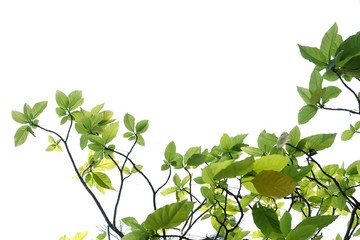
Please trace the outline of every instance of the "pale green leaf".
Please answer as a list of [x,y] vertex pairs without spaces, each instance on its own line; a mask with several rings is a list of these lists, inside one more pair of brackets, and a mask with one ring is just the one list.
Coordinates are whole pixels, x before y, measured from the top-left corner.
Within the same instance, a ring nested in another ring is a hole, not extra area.
[[107,144],[113,140],[116,136],[119,128],[119,122],[115,122],[115,123],[110,124],[105,127],[102,134],[102,139],[103,139],[105,144]]
[[41,102],[35,103],[32,109],[32,116],[34,119],[38,117],[44,110],[47,106],[47,101],[45,101]]
[[354,135],[354,131],[348,129],[348,130],[343,131],[341,136],[341,140],[344,141],[350,140]]
[[176,146],[174,142],[172,140],[167,146],[164,153],[164,156],[167,161],[168,162],[172,162],[174,160],[176,153]]
[[59,107],[63,109],[68,109],[69,103],[69,98],[62,92],[58,90],[56,92],[56,101]]
[[29,123],[29,119],[26,116],[26,115],[20,112],[14,110],[10,113],[12,113],[12,116],[13,120],[21,124],[25,124]]
[[26,140],[28,136],[29,132],[28,131],[28,127],[26,126],[23,126],[19,127],[14,136],[14,139],[15,147],[22,145]]
[[132,114],[126,113],[123,120],[125,126],[129,131],[134,132],[135,128],[134,130],[135,122],[135,118],[131,115]]
[[178,202],[166,205],[154,211],[154,212],[147,216],[146,220],[141,224],[146,228],[152,230],[157,230],[162,228],[167,229],[173,228],[178,226],[187,219],[194,206],[194,202],[184,201]]
[[217,180],[225,178],[234,178],[238,176],[241,176],[249,172],[253,169],[254,159],[251,157],[249,157],[243,160],[239,161],[237,161],[232,163],[228,166],[220,170],[213,178],[215,180]]
[[264,170],[268,170],[281,171],[288,163],[290,159],[288,156],[279,155],[277,154],[273,154],[275,155],[270,155],[264,156],[260,158],[255,160],[253,167],[253,170],[258,173]]

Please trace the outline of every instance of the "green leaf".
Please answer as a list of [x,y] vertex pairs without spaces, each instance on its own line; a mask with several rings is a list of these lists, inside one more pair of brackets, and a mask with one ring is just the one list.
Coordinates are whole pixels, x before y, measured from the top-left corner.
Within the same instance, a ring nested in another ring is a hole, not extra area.
[[348,61],[352,58],[356,56],[360,55],[360,32],[357,33],[349,37],[341,43],[336,52],[336,56],[337,55],[340,53],[342,53],[341,57],[338,60],[337,66],[340,67],[341,67]]
[[346,170],[346,174],[352,176],[359,174],[358,169],[357,171],[358,167],[359,165],[360,167],[360,160],[358,160],[353,162],[348,166],[348,168]]
[[192,155],[188,158],[187,163],[190,166],[194,166],[196,167],[200,165],[205,162],[206,162],[207,158],[207,156],[203,154],[197,154],[197,153]]
[[115,123],[110,124],[105,127],[102,134],[102,139],[103,139],[105,144],[107,144],[113,140],[116,136],[119,128],[119,122],[115,122]]
[[232,164],[234,160],[225,160],[227,161],[219,162],[214,162],[202,169],[202,177],[203,181],[210,184],[214,184],[215,183],[215,179],[217,175],[218,174],[224,169],[231,165]]
[[141,146],[145,146],[145,141],[141,134],[137,134],[136,137],[137,135],[137,144]]
[[218,172],[213,178],[215,180],[219,180],[225,178],[235,178],[235,177],[244,175],[249,172],[253,169],[254,159],[251,157],[249,157],[243,160],[239,161],[237,161],[232,163],[228,166]]
[[282,237],[283,237],[283,235],[280,229],[280,225],[277,214],[276,213],[272,208],[263,207],[262,205],[258,203],[253,207],[252,212],[253,219],[255,224],[261,231],[265,236],[270,238],[272,239],[276,239]]
[[343,72],[350,77],[355,77],[359,78],[360,76],[360,56],[356,56],[351,58],[341,67],[342,72]]
[[87,136],[88,140],[90,140],[92,142],[97,144],[103,147],[104,145],[105,147],[105,143],[104,139],[99,136],[95,135],[89,135]]
[[338,47],[338,40],[337,42],[338,36],[338,27],[336,23],[334,23],[330,29],[326,32],[323,38],[320,46],[320,50],[325,56],[328,61],[329,61],[331,57],[335,56],[336,51]]
[[175,141],[171,141],[167,146],[164,153],[164,156],[167,162],[171,163],[175,158],[176,152],[176,146],[174,142]]
[[129,131],[134,132],[135,120],[135,119],[131,114],[127,113],[126,113],[123,120],[125,126]]
[[288,143],[294,146],[296,146],[300,140],[301,134],[300,130],[298,126],[294,126],[296,127],[293,127],[291,131],[289,133],[289,141]]
[[298,120],[299,124],[304,124],[306,123],[314,117],[318,109],[316,106],[312,105],[304,105],[299,111],[298,116]]
[[172,194],[172,193],[176,192],[179,188],[176,186],[172,186],[174,187],[167,188],[160,192],[161,194],[165,196],[166,195]]
[[286,236],[286,240],[299,240],[299,239],[303,240],[307,240],[311,238],[317,231],[317,227],[312,225],[305,225],[307,226],[302,226],[294,229]]
[[99,114],[101,110],[104,106],[104,103],[100,104],[99,104],[95,106],[91,109],[91,114],[95,115]]
[[29,133],[28,131],[28,127],[26,126],[22,126],[20,127],[19,127],[14,136],[14,139],[15,147],[22,145],[27,139]]
[[23,107],[23,111],[24,113],[28,119],[33,119],[32,112],[32,111],[31,107],[27,104],[25,103]]
[[295,229],[299,227],[305,226],[307,225],[316,226],[318,229],[319,230],[329,225],[334,221],[336,220],[338,216],[332,215],[316,215],[318,216],[308,217],[306,218],[295,227]]
[[286,210],[280,220],[280,227],[281,231],[284,235],[284,236],[288,235],[288,234],[291,230],[292,217],[290,213],[287,211]]
[[310,104],[311,103],[310,98],[311,100],[311,94],[309,90],[309,89],[301,87],[298,86],[297,89],[298,93],[303,100],[306,104]]
[[106,238],[107,234],[107,232],[103,232],[103,233],[97,235],[95,240],[104,240]]
[[115,190],[111,183],[111,179],[105,174],[100,172],[92,172],[93,179],[94,179],[97,184],[101,187],[106,189]]
[[181,186],[181,180],[178,174],[176,173],[173,177],[173,181],[176,186],[179,187]]
[[220,144],[219,147],[224,150],[230,150],[232,146],[232,140],[228,134],[224,133],[221,138],[220,140]]
[[152,230],[157,230],[162,228],[167,229],[173,228],[178,226],[187,219],[195,203],[184,200],[182,201],[166,205],[154,211],[154,212],[147,216],[146,220],[141,224],[146,228]]
[[13,120],[21,124],[25,124],[29,123],[29,119],[26,116],[26,115],[20,112],[14,110],[10,113],[12,113],[12,116]]
[[136,127],[136,133],[139,134],[146,132],[149,126],[148,121],[149,120],[143,120],[137,123],[135,129]]
[[296,181],[301,181],[303,177],[304,177],[311,171],[312,167],[311,165],[303,166],[303,167],[295,165],[291,165],[289,166],[285,166],[285,168],[281,171],[291,177]]
[[32,114],[34,119],[38,117],[43,111],[47,106],[47,101],[45,101],[41,102],[35,103],[32,109]]
[[312,73],[311,74],[309,84],[309,90],[311,95],[314,95],[317,91],[322,89],[322,85],[323,79],[319,72],[320,71],[318,71],[314,69]]
[[348,130],[343,131],[342,135],[341,136],[341,140],[343,141],[347,141],[351,139],[354,135],[354,131],[348,129]]
[[148,240],[150,236],[149,237],[149,233],[146,230],[142,231],[138,230],[140,231],[135,231],[128,233],[123,237],[122,236],[121,240]]
[[273,134],[267,133],[264,129],[259,135],[257,141],[259,149],[265,153],[269,153],[271,150],[276,144],[278,139],[275,134]]
[[339,96],[341,92],[341,89],[335,86],[329,86],[324,88],[324,91],[322,96],[323,102],[324,103],[328,102],[329,100],[335,98]]
[[62,92],[58,90],[56,92],[56,101],[59,107],[63,109],[68,109],[69,103],[69,98]]
[[69,110],[73,110],[79,107],[83,104],[84,100],[82,97],[82,92],[78,90],[74,90],[76,91],[72,91],[68,96],[69,102]]
[[295,181],[289,176],[283,173],[272,170],[264,170],[259,173],[252,181],[257,191],[262,195],[267,197],[276,198],[282,198],[289,195],[294,192],[298,182]]
[[241,150],[248,154],[252,156],[262,156],[264,154],[262,150],[261,149],[249,146],[245,146],[241,148]]
[[104,171],[114,169],[116,165],[115,164],[112,160],[107,158],[105,158],[101,159],[102,160],[96,162],[96,164],[94,164],[94,168],[93,171]]
[[132,231],[133,231],[141,230],[139,231],[147,230],[140,224],[139,224],[137,220],[133,217],[124,217],[126,218],[122,218],[121,221],[125,224],[130,227]]
[[331,134],[318,134],[307,137],[303,139],[299,142],[298,147],[299,148],[307,152],[311,150],[319,151],[331,147],[335,139],[336,135],[335,133]]
[[326,67],[327,63],[327,60],[325,56],[320,50],[320,49],[315,47],[303,46],[298,44],[302,57],[308,60],[313,63],[317,66],[322,67]]
[[258,173],[264,170],[268,170],[281,171],[288,163],[290,159],[288,156],[279,155],[277,154],[273,154],[275,155],[270,155],[264,156],[260,158],[255,160],[253,167],[253,170]]
[[87,236],[88,232],[86,231],[84,232],[79,232],[74,235],[72,239],[73,240],[82,240]]
[[65,235],[63,236],[62,236],[58,239],[61,240],[72,240],[70,238]]

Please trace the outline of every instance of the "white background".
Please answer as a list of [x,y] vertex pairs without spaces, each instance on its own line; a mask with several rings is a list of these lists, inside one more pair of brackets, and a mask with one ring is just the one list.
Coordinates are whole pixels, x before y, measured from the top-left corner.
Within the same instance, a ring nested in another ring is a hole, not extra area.
[[[360,2],[355,0],[309,0],[295,1],[275,0],[271,1],[260,0],[256,1],[0,1],[0,77],[2,89],[0,108],[2,115],[0,134],[1,154],[0,239],[57,239],[64,234],[71,236],[78,231],[94,230],[103,223],[98,209],[78,182],[71,178],[74,174],[69,161],[64,153],[48,153],[44,151],[47,145],[47,135],[37,131],[38,138],[30,137],[25,145],[14,149],[13,136],[19,125],[11,120],[11,110],[21,110],[25,101],[31,105],[36,102],[48,100],[48,108],[40,118],[40,123],[47,127],[64,133],[55,114],[55,91],[60,90],[66,93],[82,89],[85,100],[84,108],[88,109],[97,104],[105,102],[105,108],[115,111],[115,117],[121,120],[124,114],[128,112],[134,115],[137,120],[150,119],[150,129],[145,135],[147,147],[136,149],[133,157],[146,166],[150,177],[159,183],[158,171],[163,159],[163,152],[168,142],[175,140],[180,154],[192,146],[213,147],[225,132],[232,136],[242,133],[249,133],[249,143],[256,144],[256,136],[264,129],[278,135],[290,129],[297,124],[297,112],[303,104],[296,90],[296,86],[307,86],[313,65],[301,58],[297,44],[319,46],[323,34],[336,22],[344,39],[360,30]],[[341,132],[354,120],[346,113],[337,113],[320,112],[309,124],[300,127],[304,135],[326,132]],[[133,183],[134,189],[127,189],[126,205],[122,207],[121,217],[133,215],[141,220],[151,211],[151,205],[143,202],[145,193],[134,190],[141,182]],[[358,137],[346,144],[340,142],[338,137],[333,153],[318,156],[322,163],[340,163],[360,159],[357,147]],[[81,164],[83,156],[75,142],[74,153]],[[105,206],[111,206],[115,197],[111,195],[104,201]],[[125,151],[128,145],[121,141],[117,147]]]

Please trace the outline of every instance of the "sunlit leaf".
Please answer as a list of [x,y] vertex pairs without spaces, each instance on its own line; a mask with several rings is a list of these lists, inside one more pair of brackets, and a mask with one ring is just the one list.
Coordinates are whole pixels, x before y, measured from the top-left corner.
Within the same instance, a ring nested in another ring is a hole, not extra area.
[[320,50],[325,56],[327,60],[330,60],[331,57],[335,56],[336,51],[338,47],[338,27],[336,23],[334,23],[330,29],[326,32],[323,38],[320,46]]
[[262,150],[261,149],[249,146],[245,146],[241,148],[241,150],[248,154],[252,156],[262,156],[264,154]]
[[28,131],[28,127],[26,126],[23,126],[19,127],[14,136],[14,139],[15,147],[22,145],[26,140],[28,136],[29,132]]
[[103,139],[105,144],[107,144],[113,140],[116,136],[119,128],[119,122],[115,122],[115,123],[110,124],[105,127],[102,134],[102,139]]
[[147,216],[146,220],[142,224],[146,228],[152,230],[157,230],[162,228],[167,229],[173,228],[178,226],[187,219],[195,203],[184,200],[184,201],[174,203],[166,205],[154,211],[154,212]]
[[259,172],[264,170],[268,170],[281,171],[288,163],[290,158],[287,156],[280,155],[276,154],[272,155],[269,155],[261,157],[255,160],[254,164],[253,169],[255,172]]
[[32,109],[32,114],[34,119],[38,117],[44,110],[47,106],[47,101],[45,101],[41,102],[35,103]]
[[251,157],[249,157],[243,160],[239,161],[237,161],[232,163],[228,166],[219,171],[213,178],[213,179],[218,180],[224,178],[234,178],[238,176],[241,176],[249,172],[253,169],[254,159]]
[[174,142],[175,141],[171,141],[167,146],[165,150],[164,155],[165,159],[169,162],[173,161],[175,157],[176,153],[176,146]]
[[215,176],[221,172],[221,171],[229,166],[233,163],[233,160],[226,160],[228,161],[218,162],[212,163],[204,168],[203,167],[202,174],[202,178],[206,183],[213,184],[215,183]]
[[344,141],[350,140],[354,135],[356,133],[353,131],[348,129],[348,130],[343,131],[342,135],[341,136],[341,140]]
[[59,107],[63,109],[67,109],[69,105],[69,100],[67,96],[62,92],[59,90],[57,90],[56,93],[56,101]]
[[87,236],[88,232],[86,231],[84,232],[79,232],[74,235],[72,239],[73,240],[82,240]]
[[277,198],[281,198],[287,196],[295,191],[296,185],[297,187],[297,182],[295,181],[289,176],[281,172],[270,170],[264,170],[259,173],[252,181],[255,187],[260,194],[267,197]]
[[69,103],[69,110],[73,110],[79,107],[83,104],[84,100],[82,97],[82,91],[76,90],[74,91],[73,91],[68,95]]
[[12,116],[13,120],[21,124],[25,124],[29,123],[29,121],[25,115],[25,114],[22,113],[14,110],[10,113],[12,113]]
[[115,190],[111,183],[111,181],[109,177],[105,174],[100,172],[92,172],[92,176],[95,181],[100,187],[112,190]]
[[131,114],[127,113],[126,113],[123,120],[125,126],[129,131],[134,132],[135,128],[134,130],[135,124],[135,119]]

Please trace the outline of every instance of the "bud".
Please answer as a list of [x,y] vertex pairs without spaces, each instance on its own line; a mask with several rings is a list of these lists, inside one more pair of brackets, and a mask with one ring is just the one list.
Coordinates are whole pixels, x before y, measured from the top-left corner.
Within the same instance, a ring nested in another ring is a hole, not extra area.
[[285,144],[289,142],[289,134],[287,132],[283,132],[280,136],[277,141],[277,148],[282,148]]

